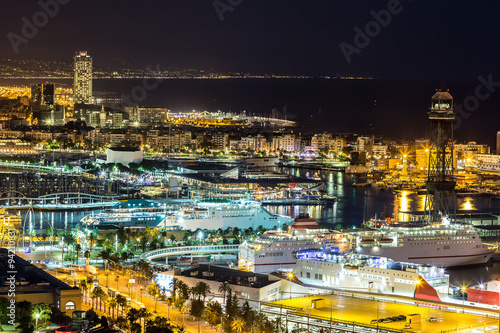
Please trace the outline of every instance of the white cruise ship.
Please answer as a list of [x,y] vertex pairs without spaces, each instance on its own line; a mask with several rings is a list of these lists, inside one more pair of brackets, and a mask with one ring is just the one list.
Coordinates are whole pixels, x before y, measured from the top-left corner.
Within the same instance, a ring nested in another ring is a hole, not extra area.
[[350,248],[348,241],[338,232],[331,232],[327,229],[321,229],[315,221],[304,214],[295,219],[293,224],[289,228],[287,232],[275,231],[268,231],[255,239],[250,241],[246,241],[240,245],[239,252],[239,268],[257,273],[268,273],[273,272],[279,269],[286,269],[291,270],[297,261],[296,257],[296,253],[302,250],[313,249],[324,249],[328,252],[348,252]]
[[388,257],[395,261],[434,265],[438,267],[448,267],[483,264],[487,262],[497,248],[482,243],[474,227],[470,224],[448,223],[444,222],[440,224],[394,224],[386,225],[374,231],[358,231],[350,235],[350,240],[356,253],[374,256]]
[[153,228],[157,226],[167,215],[166,207],[162,206],[161,204],[141,199],[133,199],[125,201],[119,202],[111,208],[98,213],[94,213],[85,216],[79,221],[87,226],[93,226],[99,228],[117,228],[122,227],[126,228],[141,229],[147,226]]
[[198,201],[195,205],[180,207],[176,214],[169,215],[157,226],[172,229],[182,229],[187,230],[206,229],[215,230],[220,228],[223,229],[229,227],[247,228],[251,227],[256,229],[261,225],[265,228],[269,229],[290,223],[294,220],[290,217],[284,216],[271,213],[262,207],[260,203],[253,201],[235,201],[215,199],[206,199]]
[[294,279],[298,282],[310,286],[372,292],[412,297],[434,301],[443,301],[448,299],[449,277],[442,268],[438,268],[434,266],[403,263],[396,262],[387,258],[369,256],[357,254],[340,255],[323,253],[323,251],[302,251],[297,254],[298,260],[293,271]]

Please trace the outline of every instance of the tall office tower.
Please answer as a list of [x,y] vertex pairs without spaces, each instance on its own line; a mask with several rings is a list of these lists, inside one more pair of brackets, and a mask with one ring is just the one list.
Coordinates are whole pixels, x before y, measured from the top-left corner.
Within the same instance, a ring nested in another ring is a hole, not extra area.
[[35,112],[44,109],[49,109],[54,108],[55,102],[55,89],[54,84],[37,84],[32,86],[31,91],[31,97],[30,104],[31,110]]
[[431,99],[431,107],[428,113],[431,124],[429,159],[428,176],[426,183],[427,193],[425,200],[425,218],[427,223],[433,223],[441,221],[445,217],[454,218],[455,212],[455,195],[454,191],[455,185],[453,170],[453,125],[456,114],[453,109],[453,98],[450,94],[447,89],[442,88],[437,90]]
[[499,155],[500,155],[500,131],[497,132],[496,141],[496,154]]
[[86,51],[80,51],[74,58],[74,103],[92,104],[92,58],[88,55]]

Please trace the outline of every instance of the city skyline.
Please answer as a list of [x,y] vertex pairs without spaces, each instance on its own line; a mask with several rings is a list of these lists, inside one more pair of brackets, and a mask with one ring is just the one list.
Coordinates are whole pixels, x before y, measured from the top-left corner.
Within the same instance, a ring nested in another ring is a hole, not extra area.
[[436,2],[389,1],[381,3],[326,1],[307,2],[303,1],[265,3],[221,0],[185,2],[179,1],[153,2],[145,6],[137,1],[122,1],[119,5],[94,1],[84,2],[48,0],[26,4],[22,7],[12,3],[4,4],[4,8],[10,14],[0,25],[5,34],[0,58],[64,60],[76,50],[88,50],[96,60],[96,66],[105,67],[117,63],[139,67],[154,64],[168,66],[225,72],[302,74],[307,75],[341,75],[370,76],[389,79],[405,79],[420,80],[444,77],[448,80],[470,81],[481,75],[498,72],[498,65],[494,56],[499,48],[494,41],[499,30],[494,15],[499,4],[489,0],[481,7],[465,2]]

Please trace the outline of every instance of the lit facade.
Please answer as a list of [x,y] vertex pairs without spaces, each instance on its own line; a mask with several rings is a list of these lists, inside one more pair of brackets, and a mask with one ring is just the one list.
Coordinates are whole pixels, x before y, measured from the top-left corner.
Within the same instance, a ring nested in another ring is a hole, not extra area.
[[92,104],[92,58],[88,55],[86,51],[80,51],[74,58],[74,103]]

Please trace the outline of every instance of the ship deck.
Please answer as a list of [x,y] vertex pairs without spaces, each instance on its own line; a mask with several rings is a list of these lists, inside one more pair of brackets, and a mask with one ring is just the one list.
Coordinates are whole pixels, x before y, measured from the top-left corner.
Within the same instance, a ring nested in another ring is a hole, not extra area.
[[[417,306],[391,302],[390,300],[384,301],[337,295],[316,295],[308,297],[304,297],[267,303],[263,304],[263,311],[269,314],[279,314],[279,311],[283,311],[283,322],[285,311],[288,311],[288,321],[297,324],[302,328],[311,329],[329,328],[331,318],[336,332],[352,332],[355,324],[356,332],[376,330],[378,324],[371,324],[372,320],[402,315],[421,314],[421,323],[412,324],[410,329],[404,329],[406,321],[400,321],[389,323],[379,323],[378,328],[391,332],[487,332],[498,329],[498,319],[472,314],[467,307],[464,314],[459,306],[453,309],[440,309],[433,307]],[[312,300],[323,300],[322,307],[312,308]],[[437,317],[437,321],[429,322],[430,317]]]
[[[394,270],[403,271],[410,269],[414,270],[421,269],[427,269],[432,266],[409,263],[394,262],[392,260],[381,257],[375,257],[366,255],[340,254],[324,254],[320,251],[314,250],[303,250],[298,255],[298,260],[308,260],[341,264],[366,267],[370,267]],[[445,277],[445,274],[439,274],[439,277]]]

